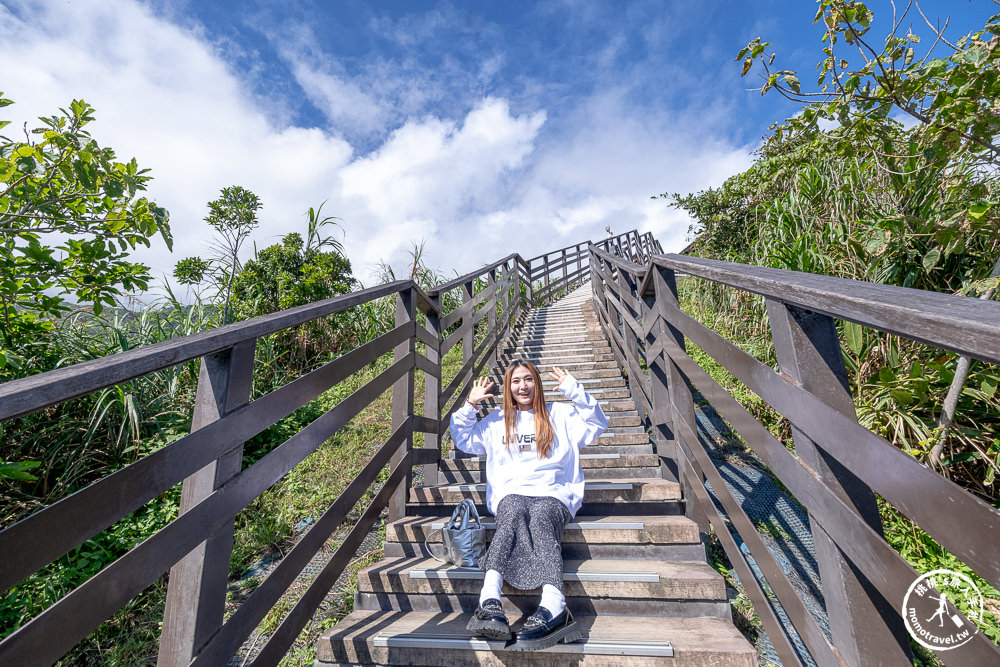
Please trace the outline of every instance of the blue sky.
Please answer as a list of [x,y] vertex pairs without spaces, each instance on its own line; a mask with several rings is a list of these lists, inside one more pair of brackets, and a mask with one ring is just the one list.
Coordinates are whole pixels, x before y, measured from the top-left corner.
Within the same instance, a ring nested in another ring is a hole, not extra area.
[[[746,168],[766,128],[799,108],[773,94],[763,97],[747,88],[758,85],[752,75],[741,81],[735,52],[757,35],[774,43],[779,65],[800,71],[805,84],[819,59],[820,27],[812,24],[817,4],[808,0],[629,2],[440,2],[127,0],[0,2],[0,90],[17,103],[3,115],[16,125],[82,97],[97,108],[97,139],[152,170],[151,196],[168,208],[177,241],[172,255],[159,244],[137,256],[161,275],[183,256],[206,253],[211,231],[203,221],[207,203],[226,185],[239,184],[256,191],[265,204],[255,242],[262,247],[290,231],[304,231],[306,209],[329,199],[324,211],[343,217],[344,243],[357,275],[368,283],[379,259],[401,265],[410,243],[426,239],[425,257],[440,270],[465,272],[512,251],[529,256],[613,231],[652,231],[670,251],[684,247],[688,220],[655,193],[701,191]],[[929,18],[953,16],[947,35],[957,37],[981,25],[997,8],[990,0],[927,0],[920,5]],[[893,11],[889,1],[872,0],[878,23],[872,33],[880,41]],[[916,33],[929,34],[918,13],[911,12]]]

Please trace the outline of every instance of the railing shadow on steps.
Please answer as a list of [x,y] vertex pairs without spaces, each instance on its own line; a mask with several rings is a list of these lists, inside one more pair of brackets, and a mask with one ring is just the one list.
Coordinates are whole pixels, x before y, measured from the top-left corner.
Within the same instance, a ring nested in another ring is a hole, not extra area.
[[[524,261],[517,253],[427,291],[406,279],[0,385],[0,421],[28,414],[179,364],[202,359],[190,434],[0,531],[0,593],[6,591],[176,485],[183,484],[179,517],[0,641],[0,665],[52,664],[168,570],[170,574],[158,665],[221,665],[239,649],[388,464],[391,474],[340,546],[264,644],[252,665],[277,665],[309,620],[387,506],[391,520],[403,517],[414,465],[424,465],[428,481],[436,480],[440,451],[439,435],[469,391],[468,381],[494,360],[525,308],[541,306],[590,277],[591,243],[580,243]],[[392,433],[352,482],[228,619],[223,618],[235,516],[381,395],[392,390]],[[250,401],[256,342],[262,337],[384,298],[395,299],[395,328],[256,400]],[[392,365],[242,472],[243,443],[391,351]],[[599,242],[613,256],[637,257],[638,249],[654,247],[651,236],[631,232]],[[441,357],[461,342],[464,362],[457,375],[442,388]],[[416,414],[415,373],[425,374],[424,414]],[[445,313],[441,306],[453,290],[461,290],[461,305]],[[424,447],[414,447],[414,433],[425,433]]]
[[[595,312],[629,381],[639,412],[647,418],[665,473],[680,481],[689,515],[705,534],[714,528],[784,666],[803,664],[788,626],[780,622],[769,599],[773,594],[817,666],[912,664],[901,612],[906,592],[919,575],[885,540],[874,496],[878,493],[994,587],[1000,587],[1000,515],[995,509],[858,424],[837,335],[836,318],[992,363],[1000,363],[1000,303],[824,276],[654,252],[642,262],[643,253],[612,252],[595,246],[590,249]],[[718,472],[698,437],[692,390],[698,390],[808,512],[833,641],[822,631]],[[680,310],[676,276],[682,274],[764,297],[780,370],[770,368]],[[686,341],[700,348],[791,423],[795,451],[794,455],[686,354]],[[937,654],[950,665],[1000,664],[1000,650],[981,632],[962,648]],[[729,532],[732,525],[773,593],[765,592],[754,576],[750,562]],[[711,498],[706,483],[724,509],[726,519]],[[949,604],[949,616],[958,612]]]

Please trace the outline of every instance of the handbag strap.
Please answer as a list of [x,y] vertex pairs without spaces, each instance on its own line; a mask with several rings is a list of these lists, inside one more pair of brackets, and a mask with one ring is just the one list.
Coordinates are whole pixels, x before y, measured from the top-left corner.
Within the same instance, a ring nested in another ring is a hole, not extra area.
[[480,516],[473,500],[469,498],[467,498],[462,501],[468,503],[468,511],[467,518],[471,524],[471,519],[474,518],[475,522],[477,528],[482,528],[482,522]]
[[450,520],[447,525],[450,528],[464,529],[467,525],[469,512],[468,507],[468,503],[469,499],[464,499],[456,505]]
[[[431,531],[426,534],[423,544],[427,552],[436,560],[440,562],[447,563],[451,561],[438,557],[433,551],[430,547],[428,542],[430,536],[436,531]],[[437,532],[441,533],[443,529],[437,529],[436,533]]]

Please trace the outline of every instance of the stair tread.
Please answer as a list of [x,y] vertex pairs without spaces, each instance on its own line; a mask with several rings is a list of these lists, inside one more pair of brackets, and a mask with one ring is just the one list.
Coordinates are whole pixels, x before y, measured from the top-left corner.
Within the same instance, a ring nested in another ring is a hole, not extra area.
[[[583,469],[593,468],[616,467],[639,467],[658,466],[660,462],[659,457],[653,454],[591,454],[581,453],[581,465]],[[454,459],[442,459],[441,465],[446,469],[453,470],[471,470],[480,471],[485,469],[486,457],[478,456],[468,458]],[[587,447],[582,451],[586,452]]]
[[[595,515],[575,517],[567,525],[563,534],[563,543],[616,544],[630,545],[637,544],[676,544],[683,543],[694,544],[701,543],[697,523],[682,515]],[[390,523],[387,527],[387,540],[391,541],[406,533],[408,528],[417,535],[423,536],[427,530],[434,531],[444,526],[450,518],[450,513],[443,512],[436,516],[417,517],[409,516]],[[490,531],[495,525],[495,519],[489,515],[482,517],[483,525]],[[440,535],[435,533],[430,537],[430,542],[440,542]]]
[[[634,488],[640,486],[666,487],[670,488],[678,486],[677,483],[659,478],[639,478],[617,479],[614,478],[605,480],[585,481],[585,489],[617,489]],[[477,482],[479,483],[464,484],[458,485],[450,483],[436,485],[420,488],[435,489],[448,489],[455,486],[468,486],[485,491],[486,487],[486,482]]]
[[[461,613],[391,612],[372,610],[355,610],[320,638],[316,656],[318,663],[334,660],[333,644],[343,642],[354,644],[364,641],[397,647],[425,645],[428,651],[454,650],[475,652],[482,655],[467,663],[506,664],[512,660],[524,665],[532,655],[539,656],[535,664],[551,663],[554,657],[543,657],[557,653],[600,655],[604,649],[611,660],[600,664],[614,664],[622,655],[663,657],[663,664],[685,665],[722,664],[714,660],[705,663],[697,658],[726,659],[728,665],[751,667],[757,664],[755,650],[731,623],[723,619],[707,617],[679,618],[643,616],[581,616],[577,618],[584,636],[577,642],[532,653],[507,653],[504,643],[471,638],[466,628],[470,615]],[[382,648],[383,654],[370,657],[385,660],[389,650]],[[601,642],[619,645],[617,649],[599,646]],[[664,656],[666,646],[670,646],[672,657]],[[433,646],[433,639],[444,640],[442,645]]]
[[[635,559],[593,559],[579,560],[565,559],[563,563],[564,592],[567,598],[584,597],[619,600],[676,601],[722,601],[726,599],[725,582],[721,575],[704,561]],[[387,593],[399,596],[478,595],[485,573],[477,568],[462,568],[421,555],[413,557],[386,558],[358,572],[358,593]],[[504,584],[503,598],[530,597],[541,592],[515,590]],[[513,600],[505,599],[506,604],[515,604]]]
[[[598,503],[639,503],[652,502],[656,503],[675,502],[680,499],[679,485],[675,482],[658,478],[612,478],[600,480],[585,481],[583,505]],[[411,488],[409,502],[421,505],[430,505],[456,503],[465,497],[472,497],[479,504],[486,501],[486,482],[476,483],[448,483]]]

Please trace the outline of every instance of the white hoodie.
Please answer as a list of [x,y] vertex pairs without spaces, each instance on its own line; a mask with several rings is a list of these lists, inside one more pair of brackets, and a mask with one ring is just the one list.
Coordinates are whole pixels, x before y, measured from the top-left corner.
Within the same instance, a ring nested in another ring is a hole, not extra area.
[[500,500],[508,494],[554,497],[562,502],[574,517],[582,504],[584,479],[580,463],[580,448],[591,444],[609,425],[600,406],[572,376],[567,376],[558,387],[572,403],[547,403],[555,438],[547,458],[539,459],[535,446],[534,414],[532,410],[519,410],[514,443],[508,449],[505,444],[506,435],[502,409],[497,409],[477,423],[477,412],[468,402],[452,415],[450,425],[451,437],[461,451],[486,457],[487,494],[486,499],[488,510],[495,515]]

